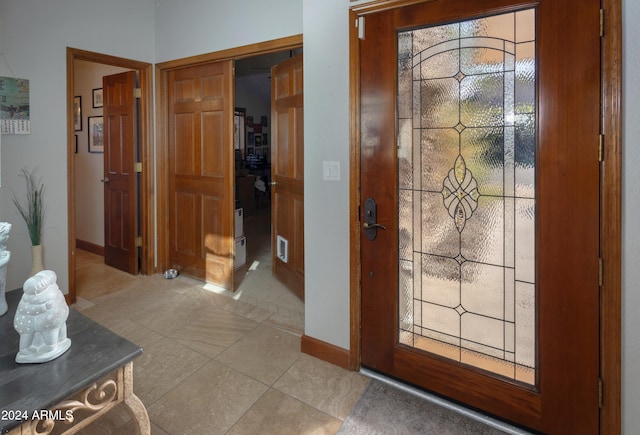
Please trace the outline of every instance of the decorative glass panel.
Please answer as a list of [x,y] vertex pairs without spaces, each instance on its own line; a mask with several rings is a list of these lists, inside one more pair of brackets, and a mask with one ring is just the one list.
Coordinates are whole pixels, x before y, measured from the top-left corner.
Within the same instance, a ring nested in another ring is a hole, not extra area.
[[535,13],[533,9],[451,24],[403,32],[398,34],[398,132],[399,312],[398,339],[402,344],[433,353],[518,381],[535,384],[536,374],[535,305],[535,115]]

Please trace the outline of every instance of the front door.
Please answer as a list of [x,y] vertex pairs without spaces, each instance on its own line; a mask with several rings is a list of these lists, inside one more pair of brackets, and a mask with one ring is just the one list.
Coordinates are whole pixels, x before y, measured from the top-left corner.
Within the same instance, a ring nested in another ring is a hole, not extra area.
[[94,127],[103,129],[104,137],[104,195],[105,247],[104,252],[105,264],[112,266],[132,274],[137,274],[139,269],[139,256],[136,241],[138,234],[138,188],[139,182],[136,167],[138,149],[137,114],[137,100],[134,93],[137,82],[137,74],[135,70],[103,77],[103,124]]
[[234,290],[234,237],[233,218],[234,214],[233,93],[232,61],[222,61],[208,64],[174,70],[170,72],[168,85],[169,105],[169,208],[170,264],[181,272],[201,279],[229,290]]
[[598,303],[599,209],[599,0],[482,1],[436,0],[366,15],[365,36],[360,41],[360,115],[361,215],[362,365],[529,428],[546,433],[598,433],[599,347]]
[[299,54],[272,68],[272,159],[272,179],[274,183],[272,193],[272,247],[273,274],[295,294],[304,300],[304,229],[303,212],[304,208],[303,135],[303,55]]

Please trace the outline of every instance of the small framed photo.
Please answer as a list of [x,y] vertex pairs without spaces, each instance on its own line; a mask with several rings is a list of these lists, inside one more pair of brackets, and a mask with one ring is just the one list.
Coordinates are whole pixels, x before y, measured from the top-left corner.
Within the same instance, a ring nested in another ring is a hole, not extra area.
[[82,113],[81,96],[75,96],[74,99],[74,105],[73,109],[74,117],[74,130],[77,131],[81,131],[82,129]]
[[103,107],[103,89],[101,88],[97,88],[92,90],[92,107],[95,108],[99,108]]
[[104,131],[103,116],[93,116],[88,118],[88,151],[91,153],[104,153]]
[[247,154],[249,155],[253,155],[254,153],[254,148],[248,148],[247,150]]

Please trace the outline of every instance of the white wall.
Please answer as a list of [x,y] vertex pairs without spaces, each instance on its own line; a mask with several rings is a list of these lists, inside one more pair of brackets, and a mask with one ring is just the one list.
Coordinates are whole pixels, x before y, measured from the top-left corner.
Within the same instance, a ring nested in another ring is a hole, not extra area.
[[[305,143],[305,283],[305,334],[349,350],[349,270],[350,264],[349,209],[349,67],[348,0],[303,0],[304,55]],[[322,161],[340,161],[341,181],[322,181]]]
[[[67,125],[66,102],[66,46],[148,62],[154,61],[154,0],[112,0],[108,2],[97,0],[0,0],[0,51],[4,53],[17,77],[30,79],[31,135],[5,135],[2,139],[2,186],[0,190],[0,219],[14,224],[7,248],[13,253],[8,270],[7,285],[9,289],[21,287],[31,267],[30,243],[25,226],[11,201],[12,190],[20,195],[24,190],[24,179],[17,177],[21,167],[37,168],[46,185],[45,200],[48,207],[43,237],[45,267],[52,269],[58,274],[58,283],[63,292],[68,292],[67,205]],[[11,75],[5,63],[0,60],[0,75]]]
[[623,377],[622,382],[623,396],[622,401],[623,433],[629,435],[637,433],[640,426],[640,341],[638,337],[640,330],[640,230],[640,154],[640,85],[638,78],[640,67],[640,51],[637,46],[640,36],[640,29],[637,24],[640,20],[640,3],[636,0],[623,0],[623,126],[623,250],[622,254],[623,264],[623,309],[622,313],[623,323],[623,348],[622,361]]
[[156,63],[222,50],[299,34],[302,34],[302,2],[298,0],[187,0],[180,1],[170,0],[155,0],[156,8]]

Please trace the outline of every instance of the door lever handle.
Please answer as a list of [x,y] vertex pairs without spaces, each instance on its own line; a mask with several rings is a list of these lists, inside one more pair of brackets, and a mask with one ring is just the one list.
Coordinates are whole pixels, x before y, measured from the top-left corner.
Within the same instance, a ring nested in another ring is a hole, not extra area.
[[372,223],[366,222],[363,224],[363,228],[366,230],[371,229],[379,229],[386,230],[386,226],[376,223]]
[[365,200],[364,209],[364,225],[363,223],[364,234],[367,239],[371,241],[375,240],[377,236],[377,230],[386,230],[386,227],[384,225],[377,223],[377,205],[375,200],[371,196]]

